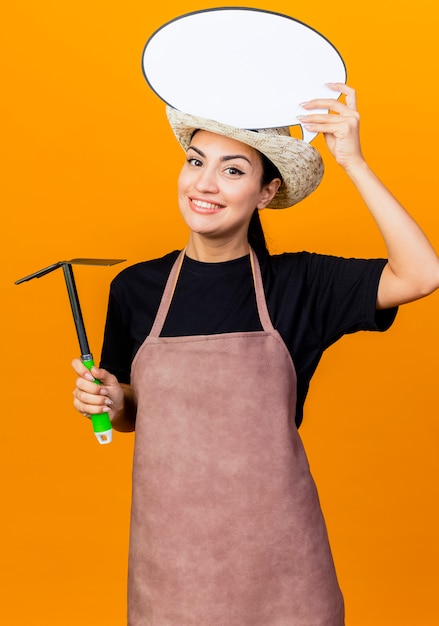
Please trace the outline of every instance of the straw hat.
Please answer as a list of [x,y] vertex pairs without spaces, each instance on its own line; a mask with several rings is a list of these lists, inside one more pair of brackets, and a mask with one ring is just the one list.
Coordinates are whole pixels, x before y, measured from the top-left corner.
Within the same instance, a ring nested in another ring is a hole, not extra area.
[[288,127],[253,130],[237,128],[212,120],[184,113],[168,105],[166,109],[168,120],[177,139],[185,151],[189,147],[192,136],[195,130],[204,130],[219,134],[241,142],[250,146],[264,154],[278,169],[282,176],[283,181],[277,193],[271,202],[268,208],[281,209],[289,207],[301,201],[314,191],[322,179],[324,167],[319,152],[305,141],[291,137]]

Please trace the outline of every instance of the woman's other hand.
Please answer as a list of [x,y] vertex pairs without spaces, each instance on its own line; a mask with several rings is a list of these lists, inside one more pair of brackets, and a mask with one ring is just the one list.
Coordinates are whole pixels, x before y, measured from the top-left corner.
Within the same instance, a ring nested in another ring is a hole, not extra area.
[[[124,391],[117,378],[106,370],[94,367],[89,371],[81,361],[80,359],[74,359],[72,363],[72,367],[78,375],[74,392],[73,391],[74,399],[73,404],[76,410],[87,417],[104,412],[108,412],[111,422],[124,406]],[[99,380],[101,384],[95,384],[94,379]]]

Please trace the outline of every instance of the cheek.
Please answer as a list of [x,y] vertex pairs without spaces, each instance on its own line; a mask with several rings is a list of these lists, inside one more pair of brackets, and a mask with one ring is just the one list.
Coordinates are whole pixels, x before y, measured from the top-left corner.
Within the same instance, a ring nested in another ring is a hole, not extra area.
[[188,194],[193,188],[196,183],[197,176],[198,170],[184,166],[183,166],[178,177],[177,182],[177,189],[179,197],[184,194]]
[[180,171],[180,173],[177,180],[177,188],[179,193],[183,188],[185,184],[185,177],[186,179],[184,168]]
[[187,203],[188,190],[190,186],[189,181],[189,177],[184,167],[180,173],[177,180],[177,201],[180,212],[184,218],[187,213],[188,208]]
[[187,173],[183,169],[178,177],[177,182],[177,198],[180,210],[180,211],[184,210],[186,204],[186,200],[190,186]]

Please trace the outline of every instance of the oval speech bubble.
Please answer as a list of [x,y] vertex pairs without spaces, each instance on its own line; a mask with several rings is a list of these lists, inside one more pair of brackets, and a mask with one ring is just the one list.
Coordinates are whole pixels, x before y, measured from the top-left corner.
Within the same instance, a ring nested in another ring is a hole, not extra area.
[[166,103],[179,110],[243,128],[254,129],[298,125],[297,115],[303,114],[300,103],[316,98],[339,97],[326,86],[327,82],[346,82],[346,71],[344,62],[336,48],[322,35],[302,22],[278,13],[246,8],[219,8],[185,14],[163,25],[147,41],[142,57],[143,73],[152,90]]

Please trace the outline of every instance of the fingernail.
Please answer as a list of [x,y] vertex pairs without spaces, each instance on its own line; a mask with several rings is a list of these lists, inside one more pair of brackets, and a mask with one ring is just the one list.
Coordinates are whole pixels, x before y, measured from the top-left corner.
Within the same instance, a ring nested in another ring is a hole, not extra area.
[[113,402],[110,398],[106,398],[105,400],[105,404],[109,406],[110,406],[114,403]]
[[94,382],[95,378],[94,380],[94,377],[88,372],[84,374],[84,378],[85,378],[90,381]]

